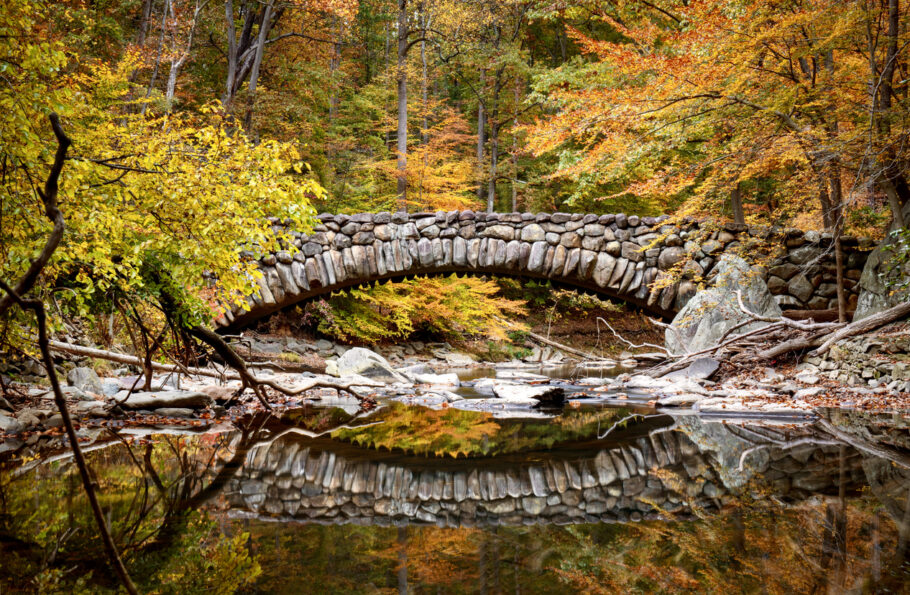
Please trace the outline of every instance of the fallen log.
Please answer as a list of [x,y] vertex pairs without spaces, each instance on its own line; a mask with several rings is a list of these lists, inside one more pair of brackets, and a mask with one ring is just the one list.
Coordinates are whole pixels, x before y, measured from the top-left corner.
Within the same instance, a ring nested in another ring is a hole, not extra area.
[[[811,319],[817,322],[837,322],[839,317],[839,313],[837,308],[822,310],[803,310],[791,309],[782,311],[782,316],[792,320],[807,320]],[[852,318],[854,311],[849,310],[846,312],[848,319]]]
[[[274,389],[286,395],[293,396],[314,388],[328,388],[348,392],[357,396],[351,389],[352,386],[382,386],[379,382],[372,381],[368,383],[363,379],[352,382],[332,381],[316,378],[304,378],[295,384],[294,388],[284,387],[271,380],[253,377],[256,382]],[[97,358],[124,364],[144,367],[144,359],[133,356],[56,341],[50,341],[49,346],[54,351],[85,357]],[[243,380],[242,376],[235,372],[220,372],[216,370],[205,368],[187,367],[169,364],[164,364],[152,361],[152,369],[157,371],[215,378],[222,381],[233,380]]]
[[531,332],[528,332],[528,337],[538,342],[582,358],[585,359],[600,359],[592,355],[571,347],[565,345]]
[[874,330],[892,322],[894,322],[910,316],[910,301],[908,301],[858,321],[852,322],[829,336],[811,355],[817,356],[826,353],[834,343],[843,339]]

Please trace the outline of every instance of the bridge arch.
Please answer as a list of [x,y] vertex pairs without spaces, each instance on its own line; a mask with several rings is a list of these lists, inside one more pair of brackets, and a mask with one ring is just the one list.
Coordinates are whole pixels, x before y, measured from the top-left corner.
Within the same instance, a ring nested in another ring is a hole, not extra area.
[[[236,308],[220,317],[216,323],[227,330],[239,329],[274,312],[328,293],[353,287],[420,276],[463,275],[490,275],[542,280],[629,303],[659,317],[671,318],[695,292],[695,284],[685,279],[661,288],[652,283],[692,252],[694,259],[688,266],[698,275],[708,275],[724,251],[741,250],[761,234],[780,244],[779,256],[769,271],[769,286],[782,307],[821,309],[830,307],[834,275],[832,251],[825,247],[831,242],[816,232],[781,231],[733,226],[719,227],[692,220],[670,225],[667,217],[643,217],[621,214],[515,213],[503,214],[454,211],[431,213],[364,213],[352,215],[320,214],[319,223],[310,234],[292,232],[296,250],[268,254],[258,263],[263,274],[256,294],[247,297],[247,308]],[[857,240],[845,239],[851,277],[859,277],[867,247]]]

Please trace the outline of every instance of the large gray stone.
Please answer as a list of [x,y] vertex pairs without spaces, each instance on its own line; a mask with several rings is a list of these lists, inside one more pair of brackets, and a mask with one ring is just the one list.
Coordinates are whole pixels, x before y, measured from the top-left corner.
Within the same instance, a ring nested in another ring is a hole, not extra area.
[[67,373],[67,380],[70,385],[84,391],[92,392],[98,394],[103,394],[102,384],[100,378],[93,369],[85,367],[77,367]]
[[[744,305],[752,312],[769,317],[781,317],[781,311],[762,279],[741,258],[731,255],[723,255],[716,267],[718,272],[713,288],[697,292],[678,313],[665,333],[665,342],[668,350],[674,354],[698,351],[714,345],[731,328],[747,319],[738,306],[735,290],[741,290]],[[747,332],[769,324],[765,322],[754,322],[738,329],[738,333]]]
[[559,387],[547,385],[532,385],[507,382],[493,382],[493,392],[498,398],[509,401],[516,402],[527,402],[532,401],[548,403],[562,403],[564,399],[564,390]]
[[520,239],[527,242],[536,242],[545,240],[545,232],[541,226],[535,223],[534,224],[530,224],[524,227],[521,232]]
[[[215,403],[210,395],[201,392],[191,391],[162,391],[160,392],[137,392],[132,394],[120,405],[127,409],[144,409],[177,408],[198,409],[210,407]],[[118,394],[115,398],[121,401],[126,396],[125,391],[123,395]]]
[[342,377],[353,375],[358,375],[388,384],[400,382],[408,384],[408,379],[398,372],[381,356],[365,348],[356,347],[347,351],[337,361],[338,374]]
[[890,242],[885,242],[869,254],[859,282],[860,290],[857,305],[853,320],[859,320],[895,306],[910,299],[910,290],[895,291],[893,286],[910,279],[910,262],[904,263],[902,267],[894,266],[894,254],[889,248]]

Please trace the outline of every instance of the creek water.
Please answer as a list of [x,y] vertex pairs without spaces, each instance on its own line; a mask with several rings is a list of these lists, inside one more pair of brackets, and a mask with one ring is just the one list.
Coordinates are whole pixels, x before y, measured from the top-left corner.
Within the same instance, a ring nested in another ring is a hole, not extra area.
[[[354,414],[337,407],[309,406],[284,412],[280,417],[257,415],[192,430],[170,427],[105,429],[86,450],[115,539],[137,584],[155,592],[342,593],[773,592],[908,592],[910,588],[910,420],[904,415],[831,410],[810,418],[775,419],[706,417],[659,413],[641,403],[574,405],[524,419],[452,408],[430,409],[393,403]],[[59,454],[5,466],[0,475],[0,593],[115,589],[70,456]]]

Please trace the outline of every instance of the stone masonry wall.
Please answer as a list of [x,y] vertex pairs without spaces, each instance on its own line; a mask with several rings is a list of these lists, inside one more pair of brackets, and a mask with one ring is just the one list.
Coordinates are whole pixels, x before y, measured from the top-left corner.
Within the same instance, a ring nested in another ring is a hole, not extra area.
[[[429,213],[366,213],[351,215],[321,214],[312,234],[293,232],[295,249],[269,254],[259,260],[264,277],[259,282],[259,293],[247,299],[249,310],[237,308],[217,320],[222,327],[239,328],[275,311],[316,296],[357,285],[413,276],[457,273],[502,275],[542,279],[632,303],[658,316],[671,317],[695,294],[697,277],[709,278],[718,257],[729,251],[751,258],[770,245],[773,254],[768,269],[759,269],[782,308],[825,309],[836,306],[834,256],[829,235],[790,229],[776,230],[760,227],[719,226],[711,222],[688,220],[673,225],[666,216],[656,218],[622,214],[512,213],[506,214],[463,211]],[[848,300],[855,305],[857,294],[854,288],[873,243],[844,237]],[[682,275],[674,275],[675,283],[658,289],[651,284],[682,266]],[[275,219],[275,229],[283,229]]]

